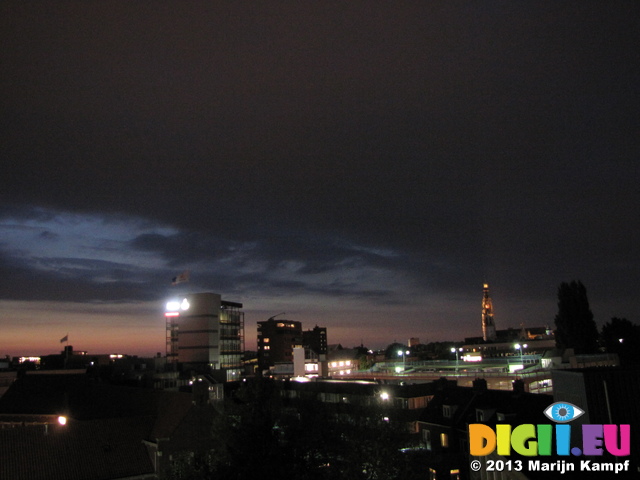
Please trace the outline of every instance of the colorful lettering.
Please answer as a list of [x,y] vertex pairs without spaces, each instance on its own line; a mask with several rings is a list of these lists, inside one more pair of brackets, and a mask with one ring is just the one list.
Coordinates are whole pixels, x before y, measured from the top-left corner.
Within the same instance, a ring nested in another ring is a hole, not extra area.
[[571,448],[571,425],[565,424],[552,424],[521,424],[512,429],[510,424],[497,424],[495,430],[486,424],[469,424],[469,443],[471,456],[486,456],[496,451],[499,456],[510,456],[512,448],[519,455],[530,457],[538,455],[543,456],[551,456],[555,439],[555,453],[560,456],[602,456],[605,451],[615,456],[630,456],[630,425],[603,425],[599,424],[589,425],[582,425],[582,445]]

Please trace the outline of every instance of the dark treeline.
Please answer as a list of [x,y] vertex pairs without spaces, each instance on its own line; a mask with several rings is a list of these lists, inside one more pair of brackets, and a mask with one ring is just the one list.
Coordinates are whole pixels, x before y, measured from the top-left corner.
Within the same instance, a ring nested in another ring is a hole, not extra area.
[[558,312],[555,318],[556,330],[556,344],[560,349],[573,348],[576,354],[592,354],[600,351],[618,354],[622,365],[636,364],[640,363],[640,359],[636,353],[640,347],[640,327],[627,319],[614,317],[602,327],[601,331],[598,330],[594,317],[590,307],[585,286],[579,281],[563,282],[558,289]]

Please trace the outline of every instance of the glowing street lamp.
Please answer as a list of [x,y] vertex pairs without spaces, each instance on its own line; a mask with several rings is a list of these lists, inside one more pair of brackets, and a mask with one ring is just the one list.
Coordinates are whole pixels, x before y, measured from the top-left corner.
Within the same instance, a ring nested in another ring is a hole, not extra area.
[[452,347],[450,351],[456,355],[456,372],[458,371],[459,363],[459,352],[460,352],[464,351],[462,347],[456,348]]
[[521,345],[519,344],[515,344],[514,347],[515,349],[520,351],[521,362],[522,362],[523,368],[524,370],[523,351],[524,349],[528,347],[528,345],[526,344]]
[[398,350],[398,356],[402,356],[403,360],[402,371],[406,370],[405,369],[406,363],[406,355],[409,355],[411,351],[407,350]]

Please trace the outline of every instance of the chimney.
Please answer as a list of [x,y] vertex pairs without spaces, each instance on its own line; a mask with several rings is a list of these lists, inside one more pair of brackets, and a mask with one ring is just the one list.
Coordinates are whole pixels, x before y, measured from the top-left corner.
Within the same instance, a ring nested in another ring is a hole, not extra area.
[[435,386],[436,391],[443,391],[447,388],[449,384],[448,380],[444,377],[441,377],[433,382]]
[[513,392],[518,395],[524,393],[525,391],[525,385],[523,380],[521,379],[517,379],[512,382],[513,390]]
[[482,393],[487,391],[487,382],[485,379],[481,378],[476,378],[473,382],[473,391],[476,393]]

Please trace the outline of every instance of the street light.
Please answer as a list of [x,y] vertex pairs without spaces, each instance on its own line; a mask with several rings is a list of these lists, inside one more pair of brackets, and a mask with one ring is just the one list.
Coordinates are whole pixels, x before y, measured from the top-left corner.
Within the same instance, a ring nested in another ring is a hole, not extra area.
[[459,363],[459,352],[461,352],[463,351],[463,347],[455,348],[452,347],[450,351],[456,354],[456,372],[458,371]]
[[398,356],[402,356],[403,360],[402,369],[403,372],[405,370],[406,360],[406,359],[405,355],[409,355],[411,351],[407,350],[398,350]]
[[521,345],[519,344],[514,345],[515,349],[520,351],[520,355],[523,369],[524,369],[523,350],[529,346],[526,344]]

